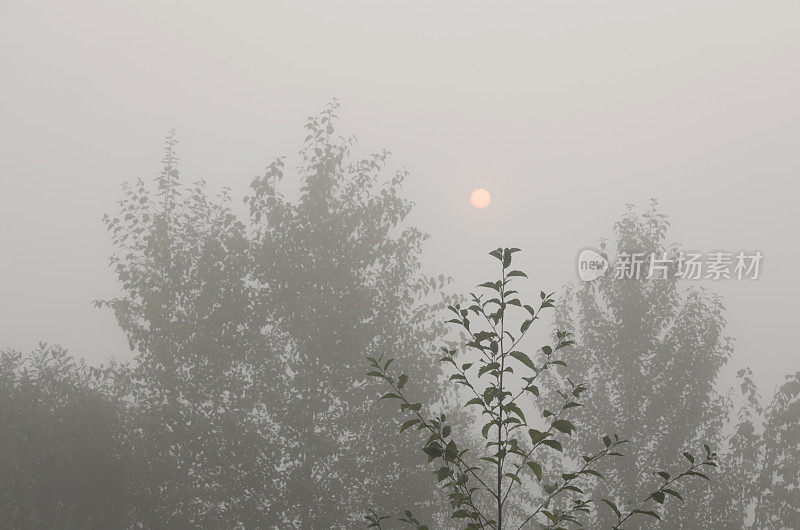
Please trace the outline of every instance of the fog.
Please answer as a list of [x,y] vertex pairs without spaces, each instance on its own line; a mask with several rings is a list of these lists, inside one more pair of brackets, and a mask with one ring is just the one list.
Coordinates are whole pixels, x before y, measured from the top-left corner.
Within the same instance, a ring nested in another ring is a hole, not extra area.
[[[29,351],[40,341],[58,344],[93,365],[134,357],[112,311],[94,308],[92,300],[118,297],[121,287],[107,260],[114,250],[101,216],[117,212],[122,182],[155,178],[160,171],[164,136],[175,128],[183,183],[205,178],[211,195],[229,185],[235,211],[247,216],[242,200],[252,182],[275,157],[286,156],[287,175],[281,183],[292,194],[306,120],[335,98],[341,105],[337,134],[357,136],[356,154],[364,155],[385,148],[391,152],[389,167],[409,170],[402,193],[415,204],[408,221],[431,235],[423,250],[423,270],[453,278],[447,292],[465,292],[496,271],[486,252],[501,245],[524,249],[515,259],[530,277],[528,290],[563,293],[566,283],[579,284],[575,262],[580,250],[614,238],[613,227],[630,202],[642,213],[654,197],[671,224],[667,238],[692,251],[760,251],[765,258],[757,281],[722,280],[693,282],[723,296],[727,333],[736,343],[723,373],[723,384],[735,385],[734,372],[749,365],[759,388],[767,396],[800,366],[793,340],[800,288],[794,271],[800,261],[796,232],[800,133],[800,4],[791,1],[753,2],[476,2],[92,2],[0,2],[0,322],[1,347]],[[485,211],[471,208],[468,195],[478,186],[491,191],[492,203]]]

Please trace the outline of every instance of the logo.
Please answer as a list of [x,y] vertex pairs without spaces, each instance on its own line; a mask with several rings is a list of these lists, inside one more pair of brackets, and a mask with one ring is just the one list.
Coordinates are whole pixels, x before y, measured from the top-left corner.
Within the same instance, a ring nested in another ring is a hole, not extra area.
[[606,258],[598,252],[592,249],[584,249],[579,253],[577,262],[578,276],[582,281],[589,282],[594,280],[604,275],[609,268],[609,264]]

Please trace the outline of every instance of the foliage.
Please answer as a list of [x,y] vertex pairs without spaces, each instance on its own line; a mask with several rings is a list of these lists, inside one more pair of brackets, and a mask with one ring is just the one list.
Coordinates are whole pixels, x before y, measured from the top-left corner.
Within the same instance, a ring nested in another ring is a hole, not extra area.
[[136,355],[133,366],[117,365],[108,376],[113,378],[113,389],[131,408],[126,441],[146,470],[146,477],[135,486],[136,520],[148,528],[231,528],[257,525],[264,517],[264,500],[273,494],[277,446],[270,441],[273,430],[269,408],[279,394],[272,384],[277,367],[272,361],[270,337],[260,333],[262,303],[249,283],[248,241],[245,227],[230,210],[227,190],[216,201],[208,198],[202,182],[186,187],[180,183],[173,135],[166,141],[164,166],[153,191],[141,180],[126,186],[118,215],[104,218],[118,252],[110,260],[124,291],[123,297],[97,303],[112,308]]
[[121,410],[116,402],[94,383],[92,375],[86,366],[75,362],[62,348],[40,344],[38,349],[27,355],[11,350],[0,351],[0,493],[0,527],[9,529],[38,528],[86,529],[91,528],[128,528],[130,503],[128,487],[132,474],[131,459],[121,437]]
[[[389,428],[394,423],[388,410],[377,410],[370,398],[376,385],[363,377],[360,367],[366,352],[388,352],[398,348],[432,404],[444,400],[438,381],[439,371],[424,360],[435,353],[429,347],[447,331],[432,316],[443,304],[431,297],[445,286],[445,278],[429,278],[420,273],[420,255],[427,236],[405,222],[413,205],[400,195],[405,170],[387,175],[388,153],[383,151],[358,160],[351,152],[355,140],[335,135],[337,104],[333,103],[306,123],[307,135],[299,166],[299,196],[292,201],[280,191],[283,183],[294,196],[293,181],[286,182],[285,159],[277,159],[251,184],[252,194],[246,199],[251,221],[251,258],[258,298],[270,304],[263,309],[265,329],[280,337],[281,346],[276,352],[283,396],[276,404],[281,473],[274,520],[283,528],[352,528],[369,505],[390,510],[406,503],[429,515],[438,491],[419,476],[420,464],[415,461],[415,443],[392,436]],[[393,489],[380,487],[389,482],[397,484]]]
[[[709,478],[702,471],[707,466],[716,467],[716,455],[706,444],[704,456],[698,459],[686,451],[687,467],[676,473],[657,471],[657,483],[648,482],[649,494],[637,502],[621,502],[612,496],[594,500],[584,493],[585,485],[606,478],[600,470],[609,457],[622,456],[621,446],[627,442],[616,435],[603,435],[593,448],[565,466],[548,466],[544,456],[549,452],[561,453],[577,429],[574,413],[584,406],[583,394],[588,386],[568,379],[551,400],[539,378],[557,366],[566,367],[567,352],[572,343],[570,332],[557,331],[554,345],[543,346],[533,355],[523,352],[522,341],[543,310],[554,307],[553,295],[541,292],[538,308],[524,303],[512,285],[516,278],[526,278],[526,273],[510,268],[516,248],[499,248],[489,253],[501,263],[499,279],[481,284],[484,294],[472,294],[470,306],[453,305],[449,308],[456,316],[448,322],[461,326],[468,335],[467,349],[476,355],[469,357],[445,346],[442,362],[452,366],[451,381],[466,388],[471,395],[465,406],[476,407],[487,420],[480,432],[487,442],[479,457],[471,457],[456,439],[456,435],[444,414],[428,418],[422,412],[423,404],[409,399],[406,388],[410,377],[406,374],[392,375],[388,370],[395,358],[385,356],[367,357],[372,369],[368,374],[385,382],[391,389],[381,399],[396,400],[408,419],[400,427],[401,432],[413,428],[428,435],[423,447],[430,463],[436,462],[435,477],[449,493],[451,517],[464,528],[522,528],[530,523],[549,528],[560,528],[571,523],[580,524],[595,503],[601,503],[613,517],[612,527],[619,528],[635,515],[660,519],[655,507],[665,503],[668,497],[684,498],[675,487],[678,482],[693,477]],[[526,506],[514,505],[514,493],[531,489],[537,492],[533,503]],[[542,404],[536,423],[533,411],[523,412],[525,397]],[[383,516],[374,511],[365,517],[370,527],[381,527]],[[402,521],[418,529],[425,528],[408,511]]]
[[[369,400],[374,383],[365,380],[359,368],[365,351],[386,351],[399,345],[409,352],[408,361],[421,367],[415,373],[433,403],[444,399],[436,386],[439,372],[414,359],[446,331],[430,317],[442,304],[430,299],[447,281],[421,275],[419,258],[426,235],[404,223],[412,205],[400,196],[404,170],[385,180],[386,151],[355,161],[349,156],[353,141],[334,135],[336,103],[308,121],[308,138],[301,154],[299,199],[287,200],[276,187],[284,175],[284,160],[278,159],[252,185],[252,196],[245,198],[250,220],[243,223],[231,209],[227,189],[217,199],[209,198],[202,182],[185,187],[178,174],[174,134],[167,139],[162,171],[153,190],[142,180],[126,186],[118,214],[105,219],[117,251],[110,261],[123,287],[124,296],[97,303],[111,308],[137,354],[133,365],[115,365],[104,373],[118,397],[130,406],[126,440],[145,467],[144,479],[135,485],[137,521],[149,528],[221,527],[330,528],[350,527],[369,504],[387,508],[406,502],[431,515],[436,487],[415,478],[420,464],[411,464],[414,444],[381,434],[392,421],[384,411],[376,412]],[[407,485],[394,491],[380,491],[374,484],[395,478]]]
[[[690,490],[695,501],[688,506],[666,506],[668,527],[739,528],[794,527],[790,500],[798,484],[791,474],[785,475],[778,462],[790,463],[800,449],[800,444],[790,434],[799,422],[798,413],[766,414],[774,408],[763,406],[748,371],[740,372],[745,403],[738,415],[717,377],[732,353],[734,341],[725,334],[724,308],[720,297],[711,291],[694,287],[682,288],[673,266],[663,278],[616,279],[609,274],[596,280],[567,288],[566,294],[556,308],[556,325],[573,329],[578,343],[571,354],[571,366],[586,376],[589,383],[587,406],[576,412],[583,429],[574,437],[574,454],[589,450],[605,425],[613,424],[626,433],[634,448],[618,462],[617,476],[625,480],[598,482],[592,489],[593,494],[630,499],[642,483],[635,479],[651,468],[668,465],[667,455],[707,440],[720,450],[718,478],[707,488]],[[680,248],[667,242],[669,223],[654,200],[648,210],[639,216],[631,207],[614,226],[616,252],[677,256]],[[775,397],[775,405],[792,401],[789,383]],[[611,519],[600,512],[592,522],[597,528],[610,523]],[[767,499],[784,499],[785,505]],[[608,252],[605,242],[601,251]]]
[[[670,464],[670,456],[707,440],[716,447],[723,447],[727,404],[717,393],[717,375],[732,353],[732,340],[724,334],[724,308],[718,295],[701,288],[681,289],[673,263],[664,277],[648,278],[644,268],[640,277],[620,279],[610,272],[594,281],[567,287],[565,295],[556,308],[556,325],[574,330],[577,344],[571,355],[571,368],[584,376],[590,384],[587,393],[588,405],[575,413],[584,430],[576,436],[574,449],[578,452],[589,450],[607,425],[614,425],[632,441],[632,448],[614,472],[617,480],[598,483],[593,493],[622,499],[633,498],[649,470]],[[665,243],[669,223],[655,201],[642,216],[630,208],[614,226],[617,253],[642,253],[647,256],[677,255],[678,247]],[[697,501],[687,508],[670,509],[670,525],[711,527],[725,517],[726,508],[709,502],[718,483],[693,493]],[[602,527],[610,523],[609,517],[601,517],[595,524]],[[600,251],[609,253],[604,242]]]
[[800,528],[800,372],[787,376],[785,382],[768,402],[764,403],[752,380],[752,372],[748,369],[742,369],[738,373],[742,395],[746,400],[738,412],[738,420],[725,457],[732,472],[723,477],[729,502],[741,528]]

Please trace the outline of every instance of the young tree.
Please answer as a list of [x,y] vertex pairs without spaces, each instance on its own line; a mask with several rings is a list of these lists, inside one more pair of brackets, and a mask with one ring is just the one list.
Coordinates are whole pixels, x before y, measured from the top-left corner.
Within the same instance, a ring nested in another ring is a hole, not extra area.
[[[427,418],[423,412],[423,403],[410,399],[406,387],[410,378],[405,372],[397,375],[388,371],[395,359],[385,354],[367,357],[372,369],[368,374],[382,380],[391,390],[380,399],[396,400],[408,418],[400,428],[400,432],[414,427],[428,436],[423,447],[429,462],[436,462],[435,477],[449,493],[452,518],[464,528],[520,529],[530,525],[559,529],[570,523],[579,524],[594,503],[602,503],[613,517],[612,528],[621,528],[637,515],[660,519],[655,509],[669,497],[682,498],[676,484],[692,477],[708,478],[702,471],[707,466],[716,467],[716,455],[706,444],[704,457],[698,459],[686,451],[687,466],[680,472],[657,471],[657,478],[649,477],[645,487],[650,493],[631,503],[623,503],[612,497],[591,499],[584,492],[586,485],[605,478],[601,469],[615,481],[625,479],[604,470],[605,462],[611,456],[621,456],[621,446],[627,442],[616,435],[598,437],[594,447],[558,467],[547,466],[546,452],[562,452],[570,437],[578,430],[575,412],[583,408],[586,385],[565,378],[565,386],[551,396],[543,392],[540,377],[559,366],[566,367],[572,340],[569,332],[557,331],[555,344],[544,346],[533,355],[523,352],[523,342],[528,331],[544,309],[553,307],[553,296],[541,292],[538,308],[524,304],[512,284],[517,277],[526,277],[524,272],[511,269],[512,255],[520,249],[499,248],[489,253],[500,262],[498,279],[481,284],[486,294],[472,294],[470,306],[453,305],[449,308],[456,316],[448,322],[461,326],[470,339],[466,346],[474,355],[459,354],[455,349],[444,348],[443,362],[453,367],[450,380],[466,388],[472,397],[465,405],[476,407],[487,420],[480,432],[487,442],[479,457],[473,456],[457,440],[457,435],[444,414]],[[381,528],[387,517],[373,510],[366,518],[369,527]],[[400,520],[418,529],[427,529],[409,510]],[[514,501],[526,490],[535,492],[532,504],[525,505]],[[541,404],[539,410],[523,412],[524,398],[530,398]]]
[[386,353],[398,348],[431,403],[444,399],[438,383],[439,370],[427,363],[430,345],[443,336],[445,330],[432,316],[443,302],[430,298],[446,284],[444,278],[432,279],[420,273],[420,254],[426,236],[404,220],[413,205],[399,194],[406,171],[386,175],[388,155],[385,151],[356,160],[350,153],[355,141],[335,135],[336,102],[308,121],[306,143],[300,154],[298,199],[290,200],[278,190],[285,177],[283,158],[271,164],[264,175],[252,181],[252,195],[247,199],[252,225],[250,256],[260,297],[267,305],[263,311],[265,329],[279,336],[282,344],[277,351],[285,393],[275,406],[282,414],[278,419],[282,458],[281,463],[279,510],[274,520],[280,528],[352,528],[369,505],[389,509],[408,504],[429,515],[435,507],[436,488],[420,476],[415,444],[387,432],[393,423],[387,411],[376,410],[371,398],[376,384],[360,375],[364,355],[370,352]]
[[[588,380],[587,406],[577,411],[576,416],[583,428],[574,441],[576,454],[590,450],[607,425],[613,425],[632,442],[632,448],[614,472],[615,479],[596,484],[594,494],[620,499],[634,498],[650,471],[668,465],[670,456],[704,440],[719,448],[724,446],[728,404],[718,393],[717,375],[732,353],[732,340],[724,334],[724,309],[720,298],[710,291],[698,288],[681,288],[674,263],[665,273],[649,279],[649,271],[645,265],[638,276],[619,280],[612,271],[591,282],[568,287],[556,310],[556,327],[574,330],[576,343],[569,366]],[[649,210],[639,216],[631,206],[614,227],[617,253],[652,255],[658,259],[678,256],[678,247],[665,242],[669,223],[653,200]],[[695,502],[686,507],[669,506],[669,527],[724,528],[734,524],[727,503],[720,503],[721,480],[694,493]],[[609,523],[611,519],[601,515],[593,524],[600,527]],[[727,471],[728,462],[720,458],[721,471]],[[566,372],[557,380],[565,381]],[[604,242],[600,250],[608,251]]]

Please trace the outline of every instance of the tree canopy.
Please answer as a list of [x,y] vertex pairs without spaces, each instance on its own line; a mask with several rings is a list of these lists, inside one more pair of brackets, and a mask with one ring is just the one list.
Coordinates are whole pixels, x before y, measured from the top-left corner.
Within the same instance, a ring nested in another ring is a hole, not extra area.
[[[653,470],[668,465],[670,456],[707,440],[719,449],[719,474],[710,487],[692,492],[695,500],[688,506],[667,505],[667,527],[750,528],[780,527],[789,524],[793,510],[779,507],[775,499],[793,497],[797,478],[783,479],[782,465],[792,467],[790,454],[798,454],[798,441],[790,439],[798,423],[797,408],[789,412],[793,399],[791,378],[775,397],[773,409],[764,406],[746,370],[740,372],[744,400],[739,410],[735,404],[742,401],[719,380],[720,371],[730,359],[734,342],[727,334],[723,299],[711,290],[683,284],[676,273],[677,262],[672,262],[665,274],[627,278],[608,273],[591,282],[568,286],[556,310],[556,327],[574,329],[576,344],[570,362],[587,379],[587,406],[577,413],[585,430],[575,438],[580,451],[588,449],[605,425],[612,424],[631,441],[631,449],[620,465],[622,482],[605,481],[596,485],[595,493],[622,499],[632,498],[636,486]],[[677,257],[681,248],[668,240],[669,222],[655,201],[640,215],[631,205],[614,226],[615,239],[610,246],[603,242],[599,247],[610,257],[625,253]],[[601,516],[593,523],[600,526],[609,522]]]
[[[150,527],[271,527],[349,528],[367,506],[409,502],[428,514],[437,491],[426,481],[407,480],[407,487],[387,491],[375,486],[388,477],[416,477],[412,443],[382,433],[390,418],[368,400],[372,386],[360,369],[365,355],[398,350],[415,365],[431,402],[444,402],[437,385],[439,372],[420,360],[432,354],[431,345],[445,330],[431,316],[443,302],[444,278],[432,279],[421,274],[419,256],[427,236],[404,221],[413,205],[401,196],[403,169],[386,176],[387,151],[359,159],[350,157],[354,140],[335,135],[336,102],[309,119],[296,176],[285,176],[284,158],[278,158],[253,183],[245,201],[248,215],[242,219],[231,207],[229,190],[210,198],[203,182],[185,186],[178,173],[175,136],[167,138],[162,170],[152,190],[143,179],[125,187],[118,214],[105,218],[117,251],[110,261],[124,289],[123,296],[97,304],[112,308],[137,355],[133,364],[116,366],[114,388],[132,408],[127,441],[148,456],[151,480],[142,483],[139,492],[145,507],[138,516]],[[299,197],[290,201],[279,191],[279,184],[298,187]]]

